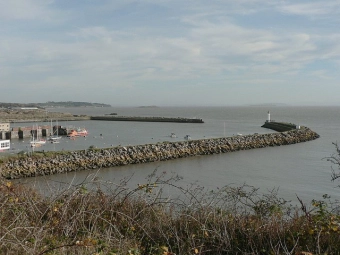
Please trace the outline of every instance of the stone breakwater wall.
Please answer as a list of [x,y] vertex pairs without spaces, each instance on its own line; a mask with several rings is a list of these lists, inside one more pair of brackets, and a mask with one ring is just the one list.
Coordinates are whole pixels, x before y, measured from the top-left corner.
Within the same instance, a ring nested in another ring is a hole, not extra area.
[[95,120],[114,121],[126,121],[145,122],[167,122],[186,123],[203,123],[205,122],[201,119],[195,118],[183,118],[179,117],[175,118],[163,117],[139,117],[121,116],[91,116],[91,120]]
[[297,129],[299,128],[296,124],[280,122],[270,121],[271,122],[266,121],[261,127],[262,127],[274,130],[280,132],[282,132]]
[[308,128],[302,128],[281,133],[259,134],[211,139],[194,140],[182,142],[164,142],[162,143],[100,149],[73,151],[37,157],[33,156],[28,156],[12,159],[0,164],[0,175],[5,178],[10,179],[47,175],[83,170],[104,168],[132,164],[162,161],[199,155],[205,155],[230,152],[250,149],[293,144],[313,140],[320,136]]

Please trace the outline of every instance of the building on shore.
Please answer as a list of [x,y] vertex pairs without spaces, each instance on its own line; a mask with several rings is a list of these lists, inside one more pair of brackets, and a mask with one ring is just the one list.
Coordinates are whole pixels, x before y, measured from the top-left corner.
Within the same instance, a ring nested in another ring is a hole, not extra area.
[[6,132],[10,131],[10,123],[0,123],[0,132]]

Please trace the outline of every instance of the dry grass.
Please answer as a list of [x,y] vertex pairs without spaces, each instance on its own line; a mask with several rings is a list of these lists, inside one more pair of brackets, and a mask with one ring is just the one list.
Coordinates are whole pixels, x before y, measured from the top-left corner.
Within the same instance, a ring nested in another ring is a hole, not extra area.
[[[194,185],[184,189],[176,186],[177,175],[166,179],[164,175],[158,176],[154,174],[142,185],[130,190],[125,180],[118,184],[102,183],[95,178],[79,185],[71,186],[46,197],[40,195],[31,189],[2,180],[0,185],[0,254],[161,254],[165,255],[178,254],[296,254],[303,251],[318,254],[335,254],[340,250],[339,215],[331,212],[324,201],[314,201],[313,210],[293,208],[277,197],[274,191],[266,195],[259,195],[257,189],[248,186],[238,187],[225,187],[216,191],[207,192],[202,188]],[[163,193],[165,187],[174,190],[179,196],[171,199]]]

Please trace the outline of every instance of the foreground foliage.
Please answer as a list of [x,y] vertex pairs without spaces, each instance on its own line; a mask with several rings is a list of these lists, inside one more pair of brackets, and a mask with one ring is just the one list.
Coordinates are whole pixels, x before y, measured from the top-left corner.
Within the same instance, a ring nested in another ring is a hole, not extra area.
[[[322,201],[313,201],[310,210],[301,202],[301,208],[292,207],[285,201],[277,197],[275,190],[265,195],[260,195],[257,189],[248,186],[236,187],[229,186],[213,191],[208,192],[201,187],[193,185],[186,188],[176,187],[177,176],[172,176],[166,179],[165,173],[157,177],[155,172],[146,180],[145,184],[140,184],[134,189],[128,188],[128,180],[123,180],[117,184],[102,182],[95,178],[77,185],[70,186],[51,195],[43,196],[31,189],[5,180],[0,180],[0,254],[135,254],[161,254],[165,255],[180,254],[293,254],[308,252],[319,254],[336,254],[340,249],[340,215],[332,211],[331,204],[326,202],[329,198],[326,195]],[[179,195],[172,198],[168,197],[167,192]]]

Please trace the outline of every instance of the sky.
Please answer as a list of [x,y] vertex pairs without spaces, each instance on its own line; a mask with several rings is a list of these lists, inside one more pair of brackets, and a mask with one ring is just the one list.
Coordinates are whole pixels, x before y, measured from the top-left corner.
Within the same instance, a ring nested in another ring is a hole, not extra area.
[[340,105],[340,0],[307,1],[287,0],[121,0],[0,0],[0,102],[31,103],[41,103],[49,101],[78,101],[110,104],[114,106],[218,106],[267,104],[308,105]]

